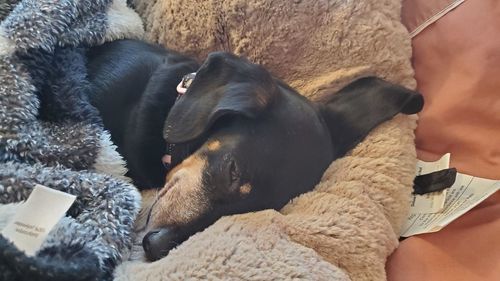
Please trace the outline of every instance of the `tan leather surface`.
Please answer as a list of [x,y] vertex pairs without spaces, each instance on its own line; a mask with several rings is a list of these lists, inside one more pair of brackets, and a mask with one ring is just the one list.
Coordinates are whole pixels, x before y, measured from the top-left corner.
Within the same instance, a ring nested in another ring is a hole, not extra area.
[[477,207],[449,225],[439,232],[414,236],[403,241],[387,262],[386,268],[389,281],[500,281],[500,192],[497,192]]
[[426,103],[424,109],[419,116],[419,123],[416,133],[416,141],[419,159],[434,161],[446,152],[451,152],[451,166],[455,167],[461,172],[487,178],[500,179],[500,5],[500,0],[469,0],[426,29],[413,39],[413,61],[419,91],[424,95]]
[[[477,176],[500,179],[500,0],[467,0],[416,36],[413,40],[413,62],[419,91],[424,95],[426,102],[424,109],[421,113],[416,134],[417,149],[419,158],[428,161],[435,161],[444,153],[451,152],[451,166],[455,167],[461,172]],[[485,201],[449,225],[439,232],[414,236],[402,241],[399,247],[388,260],[386,267],[389,281],[495,281],[500,280],[500,192],[496,192]],[[429,11],[438,10],[441,1],[434,1],[434,8],[427,6],[433,3],[429,0],[405,0],[407,16],[403,20],[407,23],[417,19],[432,16]]]
[[401,15],[403,24],[406,26],[410,33],[412,32],[419,26],[444,9],[448,6],[460,0],[402,0],[402,8]]

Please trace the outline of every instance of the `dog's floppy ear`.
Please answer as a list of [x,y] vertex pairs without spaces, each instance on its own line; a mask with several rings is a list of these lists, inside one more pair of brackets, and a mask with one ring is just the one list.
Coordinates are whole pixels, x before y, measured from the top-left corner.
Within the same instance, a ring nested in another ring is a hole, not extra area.
[[218,118],[231,114],[245,116],[249,118],[254,118],[265,108],[270,104],[276,89],[272,76],[263,68],[231,54],[222,52],[210,53],[205,62],[198,71],[195,78],[185,94],[174,105],[167,118],[164,129],[164,137],[168,143],[181,143],[195,139],[208,130]]
[[349,84],[333,96],[332,99],[325,104],[319,104],[320,111],[328,127],[331,134],[334,153],[334,158],[341,157],[356,145],[374,128],[381,123],[392,118],[398,113],[411,114],[419,113],[423,106],[423,97],[418,93],[398,85],[393,84],[375,77],[365,77],[357,80]]

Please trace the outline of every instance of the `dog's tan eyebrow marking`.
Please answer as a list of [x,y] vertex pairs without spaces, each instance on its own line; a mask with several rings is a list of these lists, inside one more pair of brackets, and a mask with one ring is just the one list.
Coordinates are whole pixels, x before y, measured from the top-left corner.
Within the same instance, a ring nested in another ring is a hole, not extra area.
[[220,149],[221,144],[219,140],[214,140],[207,144],[207,147],[209,151],[216,151]]
[[244,195],[248,195],[251,192],[252,188],[252,186],[248,183],[246,184],[245,184],[241,186],[240,186],[239,190],[241,195],[246,196]]

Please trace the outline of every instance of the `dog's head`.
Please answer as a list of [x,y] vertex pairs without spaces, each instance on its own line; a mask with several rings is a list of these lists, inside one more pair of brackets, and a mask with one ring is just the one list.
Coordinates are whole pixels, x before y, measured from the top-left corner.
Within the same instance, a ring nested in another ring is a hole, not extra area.
[[172,109],[166,121],[164,134],[167,142],[176,144],[197,143],[195,151],[168,173],[165,187],[159,193],[150,213],[148,225],[149,232],[143,240],[143,246],[149,259],[154,260],[166,255],[168,251],[198,231],[202,230],[222,216],[270,208],[279,209],[292,198],[313,188],[332,160],[342,156],[364,138],[373,127],[399,113],[414,114],[422,108],[423,100],[418,93],[373,77],[357,80],[343,89],[325,104],[318,104],[308,101],[282,82],[274,78],[262,67],[227,53],[213,53],[201,67],[190,87]]

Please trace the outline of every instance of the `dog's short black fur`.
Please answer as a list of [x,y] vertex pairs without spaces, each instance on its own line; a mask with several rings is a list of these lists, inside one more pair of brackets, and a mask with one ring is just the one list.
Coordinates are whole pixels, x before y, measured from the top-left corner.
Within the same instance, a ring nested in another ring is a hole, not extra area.
[[176,86],[185,74],[196,71],[199,67],[198,63],[192,59],[172,51],[168,51],[161,47],[132,40],[119,40],[90,49],[87,54],[89,79],[92,85],[92,94],[91,101],[98,109],[103,120],[105,128],[110,131],[112,140],[127,163],[128,175],[140,189],[157,188],[164,186],[166,170],[160,158],[166,153],[166,145],[163,135],[163,126],[168,113],[175,102],[177,97]]
[[[175,155],[174,164],[181,163],[169,173],[166,182],[150,212],[149,231],[142,243],[149,259],[154,260],[166,255],[170,249],[225,215],[267,209],[279,209],[295,196],[310,190],[318,183],[324,171],[333,160],[342,156],[362,140],[374,127],[398,113],[413,114],[421,110],[423,103],[422,96],[415,92],[373,77],[359,79],[341,90],[325,103],[312,103],[281,81],[275,78],[262,67],[227,53],[212,53],[200,68],[195,61],[179,54],[136,41],[125,40],[107,44],[91,50],[89,54],[89,71],[95,90],[94,100],[114,141],[127,162],[131,175],[139,186],[145,187],[163,185],[164,172],[160,159],[165,152],[165,140],[181,148],[182,153]],[[183,75],[194,71],[198,74],[185,94],[176,101],[176,87]]]

